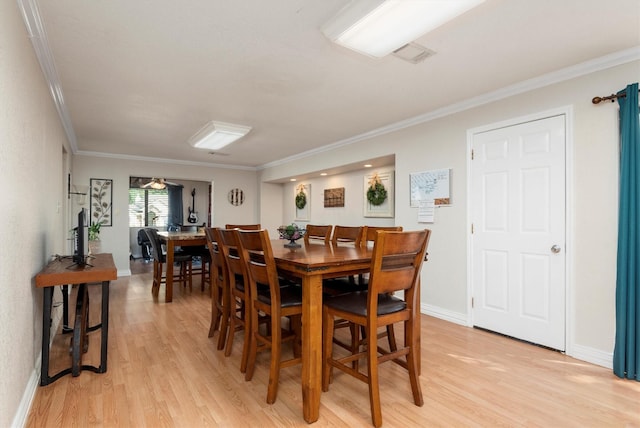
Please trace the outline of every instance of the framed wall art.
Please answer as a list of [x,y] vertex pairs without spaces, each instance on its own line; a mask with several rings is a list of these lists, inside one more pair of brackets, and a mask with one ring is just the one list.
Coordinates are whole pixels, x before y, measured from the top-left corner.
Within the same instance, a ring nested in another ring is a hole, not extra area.
[[394,216],[394,171],[387,171],[385,172],[374,172],[364,176],[364,195],[363,199],[364,203],[364,217],[373,217],[390,218]]
[[295,221],[309,221],[311,209],[310,204],[311,203],[310,192],[311,184],[300,184],[295,187],[295,193],[294,197],[295,203]]
[[344,207],[345,199],[344,200],[345,188],[343,187],[339,188],[325,189],[324,192],[324,208],[335,207]]
[[90,224],[100,224],[103,226],[112,226],[112,189],[113,179],[102,179],[90,178]]

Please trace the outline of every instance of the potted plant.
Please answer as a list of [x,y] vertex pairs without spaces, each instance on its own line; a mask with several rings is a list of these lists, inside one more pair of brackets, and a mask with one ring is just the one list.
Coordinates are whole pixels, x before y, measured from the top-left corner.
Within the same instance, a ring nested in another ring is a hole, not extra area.
[[88,229],[89,253],[90,254],[96,254],[101,252],[99,235],[102,224],[96,222],[92,222]]

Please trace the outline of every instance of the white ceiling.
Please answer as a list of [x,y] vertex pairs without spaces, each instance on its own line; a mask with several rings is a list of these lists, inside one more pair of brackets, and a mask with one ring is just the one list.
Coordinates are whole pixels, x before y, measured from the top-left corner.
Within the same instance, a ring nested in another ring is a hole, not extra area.
[[[330,43],[318,29],[345,4],[348,0],[193,0],[184,2],[172,0],[40,1],[38,5],[79,153],[104,153],[128,157],[145,157],[246,167],[258,167],[356,137],[361,134],[499,90],[504,87],[606,55],[640,45],[640,0],[491,0],[417,40],[437,54],[415,65],[391,56],[375,61]],[[214,155],[187,145],[187,139],[211,119],[253,126],[251,134]]]

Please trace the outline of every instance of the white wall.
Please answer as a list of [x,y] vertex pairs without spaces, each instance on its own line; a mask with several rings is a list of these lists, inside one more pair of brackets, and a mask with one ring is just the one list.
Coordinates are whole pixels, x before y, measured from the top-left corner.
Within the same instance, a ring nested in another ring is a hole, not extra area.
[[[610,366],[615,332],[615,270],[617,231],[618,130],[616,104],[595,106],[591,102],[592,97],[616,92],[640,78],[640,60],[593,73],[427,121],[417,125],[261,171],[261,180],[270,181],[305,173],[305,165],[313,165],[313,171],[384,155],[393,147],[395,154],[396,212],[395,223],[409,230],[425,226],[417,222],[417,208],[409,208],[409,174],[430,169],[452,168],[451,185],[452,206],[437,208],[429,251],[430,257],[422,272],[422,310],[465,325],[468,321],[467,264],[467,147],[466,134],[469,129],[535,113],[570,106],[573,112],[573,126],[568,130],[573,149],[569,155],[572,177],[568,177],[570,201],[571,228],[567,245],[570,256],[568,261],[569,277],[567,352],[577,357]],[[293,186],[283,186],[283,206],[293,205]],[[352,222],[359,223],[358,212],[354,212]],[[285,221],[291,217],[288,207],[284,214]],[[311,186],[316,206],[316,186]],[[349,222],[350,218],[342,217],[340,221]],[[360,191],[361,184],[352,183]]]
[[[171,178],[181,182],[185,180],[208,182],[214,182],[214,197],[212,205],[213,226],[222,226],[226,223],[254,223],[258,221],[258,189],[255,172],[237,169],[226,169],[197,165],[172,164],[152,161],[128,160],[83,155],[73,157],[74,184],[88,184],[91,178],[113,179],[113,194],[112,205],[113,227],[101,227],[100,239],[103,251],[112,253],[120,276],[129,274],[129,236],[128,211],[128,189],[130,176],[147,177],[162,177]],[[227,200],[227,192],[236,187],[245,190],[245,202],[239,206],[233,206]],[[190,188],[184,188],[185,209],[191,203]],[[197,208],[205,216],[206,208],[199,202]],[[204,192],[196,190],[197,195]],[[207,220],[200,219],[200,223]]]
[[[70,165],[68,145],[49,92],[15,1],[0,2],[0,180],[3,185],[2,204],[0,211],[0,289],[2,293],[2,309],[0,313],[0,427],[19,426],[24,422],[31,399],[39,382],[39,360],[41,345],[42,307],[42,290],[35,287],[34,278],[54,253],[65,254],[68,223],[66,192],[66,165]],[[57,291],[53,300],[61,300]],[[59,314],[54,314],[54,319],[59,319]]]

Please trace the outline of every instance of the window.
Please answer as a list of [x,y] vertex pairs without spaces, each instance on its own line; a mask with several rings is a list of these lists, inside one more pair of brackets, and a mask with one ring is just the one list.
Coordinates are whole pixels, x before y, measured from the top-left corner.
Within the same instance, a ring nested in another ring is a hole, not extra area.
[[156,227],[163,228],[167,226],[168,214],[168,194],[166,189],[161,190],[137,188],[129,188],[129,227]]

